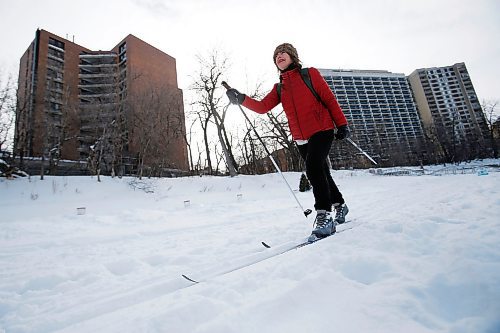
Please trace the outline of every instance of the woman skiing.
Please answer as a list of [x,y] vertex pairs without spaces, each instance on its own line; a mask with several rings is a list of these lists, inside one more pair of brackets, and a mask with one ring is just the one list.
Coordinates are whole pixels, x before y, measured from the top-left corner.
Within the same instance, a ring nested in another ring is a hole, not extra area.
[[[336,224],[345,222],[345,217],[348,212],[348,208],[341,193],[331,176],[327,161],[329,152],[334,139],[341,140],[349,136],[349,132],[346,119],[333,93],[324,79],[316,68],[303,69],[296,50],[290,43],[283,43],[276,48],[273,55],[273,60],[280,73],[280,83],[274,85],[273,89],[260,101],[253,99],[232,88],[226,92],[231,103],[241,105],[255,112],[263,114],[271,110],[281,102],[287,118],[292,136],[306,165],[306,173],[313,188],[316,214],[315,225],[312,235],[319,238],[328,236],[336,232]],[[335,210],[335,218],[331,217],[332,205]],[[306,74],[308,79],[303,79]]]

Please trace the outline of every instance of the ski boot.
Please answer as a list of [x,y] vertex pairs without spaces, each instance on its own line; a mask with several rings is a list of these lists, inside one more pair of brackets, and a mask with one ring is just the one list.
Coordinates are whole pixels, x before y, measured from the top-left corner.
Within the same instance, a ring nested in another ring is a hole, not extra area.
[[346,204],[345,203],[343,204],[338,204],[334,206],[335,212],[336,212],[335,215],[334,222],[337,224],[341,224],[345,223],[345,216],[348,214],[349,210]]
[[315,240],[329,236],[336,232],[336,225],[332,217],[328,211],[324,210],[318,210],[315,221],[315,228],[312,233],[308,240],[311,242],[315,241]]

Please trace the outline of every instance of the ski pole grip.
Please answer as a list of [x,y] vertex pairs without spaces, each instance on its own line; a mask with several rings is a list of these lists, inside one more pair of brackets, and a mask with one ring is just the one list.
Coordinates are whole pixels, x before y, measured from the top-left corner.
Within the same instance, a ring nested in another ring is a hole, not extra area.
[[228,90],[232,88],[226,83],[228,82],[222,81],[221,83],[223,87],[224,87]]

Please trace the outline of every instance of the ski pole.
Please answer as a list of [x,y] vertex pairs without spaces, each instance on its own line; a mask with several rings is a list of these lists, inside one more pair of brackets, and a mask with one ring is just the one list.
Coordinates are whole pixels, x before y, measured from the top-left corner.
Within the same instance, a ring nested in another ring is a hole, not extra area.
[[364,155],[372,162],[376,165],[377,165],[376,161],[371,157],[364,151],[353,141],[349,138],[347,138],[347,142],[348,141]]
[[[285,182],[290,192],[299,206],[303,213],[306,217],[313,212],[309,209],[304,210],[304,209],[297,197],[293,191],[290,185],[284,176],[277,164],[275,160],[267,148],[261,137],[258,134],[255,128],[250,120],[242,108],[238,103],[238,106],[243,115],[252,128],[255,134],[262,145],[266,153],[269,157],[272,163],[277,171],[283,179]],[[232,88],[224,81],[222,81],[222,86],[228,90]]]

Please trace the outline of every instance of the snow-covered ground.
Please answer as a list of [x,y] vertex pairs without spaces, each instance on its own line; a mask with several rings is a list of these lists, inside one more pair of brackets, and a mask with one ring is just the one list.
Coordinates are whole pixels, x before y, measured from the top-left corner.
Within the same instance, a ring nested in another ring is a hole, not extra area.
[[[11,332],[239,332],[365,332],[406,332],[499,333],[500,326],[500,173],[491,171],[486,175],[437,173],[443,176],[385,176],[364,171],[332,171],[350,207],[349,223],[338,228],[346,230],[325,240],[223,275],[219,273],[265,257],[309,235],[314,217],[305,218],[279,175],[223,177],[200,177],[142,180],[104,178],[100,184],[92,177],[51,177],[0,181],[0,331]],[[296,193],[304,207],[312,207],[312,192]],[[293,188],[298,188],[300,173],[285,173]],[[195,284],[183,279],[182,273],[204,282]],[[77,209],[83,207],[86,214],[78,216]],[[273,247],[265,249],[260,242],[265,241]]]

